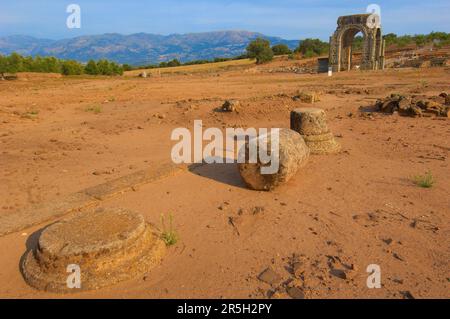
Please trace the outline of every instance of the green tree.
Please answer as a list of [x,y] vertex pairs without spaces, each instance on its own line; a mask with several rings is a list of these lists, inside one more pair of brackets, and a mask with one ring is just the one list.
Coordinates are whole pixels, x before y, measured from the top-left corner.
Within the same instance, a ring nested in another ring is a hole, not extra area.
[[224,62],[229,61],[232,59],[230,58],[225,58],[218,57],[214,58],[213,62],[217,63],[218,62]]
[[60,73],[61,71],[60,61],[54,57],[46,57],[42,59],[42,69],[41,67],[42,72],[53,73]]
[[124,70],[123,67],[114,62],[110,62],[110,65],[111,75],[122,75]]
[[85,67],[84,70],[85,73],[91,75],[95,75],[99,74],[99,69],[98,71],[97,63],[93,60],[89,60],[89,61]]
[[397,35],[393,33],[389,33],[385,35],[384,36],[383,38],[386,42],[386,46],[389,46],[393,44],[397,41]]
[[23,57],[17,53],[13,52],[7,59],[8,71],[6,72],[11,73],[15,73],[23,71]]
[[409,45],[413,43],[413,38],[411,36],[407,35],[399,37],[398,36],[396,43],[399,47],[404,47]]
[[7,58],[1,55],[0,56],[0,80],[4,80],[4,75],[7,71],[7,65],[8,67]]
[[311,49],[309,49],[302,55],[306,58],[311,58],[317,56],[317,54]]
[[34,65],[36,72],[49,72],[46,69],[45,62],[44,58],[43,58],[39,56],[35,58],[34,61],[33,65]]
[[256,59],[257,64],[260,64],[268,62],[272,60],[274,55],[274,54],[270,46],[270,42],[268,40],[260,38],[257,38],[257,39],[251,42],[250,43],[246,48],[248,57],[252,59]]
[[24,71],[31,71],[35,72],[35,62],[33,58],[34,57],[29,56],[28,57],[24,57],[22,62],[22,66]]
[[9,56],[0,56],[0,77],[3,81],[5,77],[5,73],[14,73],[12,74],[22,71],[24,71],[23,62],[24,58],[20,55],[16,53],[13,53]]
[[170,61],[167,64],[168,67],[176,67],[181,65],[180,61],[178,59],[174,59]]
[[134,69],[131,65],[127,64],[123,64],[122,67],[123,71],[130,71]]
[[108,61],[108,60],[103,59],[98,61],[96,65],[97,69],[97,74],[110,76],[113,75],[122,75],[124,70],[122,66],[118,65],[117,63]]
[[419,47],[422,47],[426,45],[427,41],[427,37],[424,35],[416,35],[415,37],[414,35],[414,40],[415,44]]
[[312,39],[308,38],[300,42],[300,46],[295,50],[305,56],[319,56],[328,53],[329,49],[329,44],[326,42],[324,42],[319,39]]
[[355,51],[361,51],[363,47],[364,42],[364,38],[361,36],[356,36],[353,40],[353,41],[352,45]]
[[283,44],[279,44],[272,47],[272,50],[275,56],[284,55],[288,55],[292,53],[292,52],[287,45]]
[[61,72],[63,75],[79,75],[83,73],[84,69],[82,65],[78,62],[73,60],[68,60],[63,62],[62,61]]
[[103,75],[112,75],[112,70],[110,64],[107,60],[102,59],[97,62],[97,64],[98,74]]

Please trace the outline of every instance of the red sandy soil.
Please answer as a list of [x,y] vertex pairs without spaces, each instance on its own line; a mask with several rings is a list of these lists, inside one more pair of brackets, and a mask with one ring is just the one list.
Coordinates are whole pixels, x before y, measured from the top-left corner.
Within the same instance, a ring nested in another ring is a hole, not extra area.
[[[102,206],[128,208],[144,215],[148,221],[160,226],[160,215],[172,213],[180,240],[169,251],[161,265],[145,276],[107,289],[67,296],[79,298],[257,298],[275,297],[290,298],[283,287],[267,285],[256,277],[269,266],[290,286],[299,286],[307,298],[435,298],[449,298],[449,255],[450,172],[449,167],[450,127],[448,118],[412,118],[378,114],[369,117],[360,112],[359,108],[373,105],[376,99],[394,93],[436,95],[449,89],[449,68],[413,69],[341,73],[334,76],[260,72],[274,66],[206,73],[173,75],[143,79],[134,77],[104,78],[28,77],[24,80],[0,81],[0,179],[0,214],[11,214],[34,204],[45,202],[150,166],[170,161],[171,131],[177,127],[193,128],[193,121],[201,118],[205,127],[288,127],[290,110],[307,105],[292,99],[297,90],[322,91],[321,101],[315,104],[328,112],[329,124],[344,149],[339,155],[313,157],[291,182],[270,193],[246,190],[235,165],[208,165],[139,188],[135,191],[105,201]],[[34,244],[44,224],[0,238],[0,298],[49,298],[62,296],[35,290],[26,285],[19,270],[19,262],[26,249]],[[366,267],[371,264],[381,265],[382,289],[368,289]],[[437,182],[433,188],[423,189],[413,183],[411,177],[431,171]],[[243,106],[239,113],[220,113],[213,111],[229,98],[238,98]],[[301,275],[295,278],[290,269],[293,259],[302,261]],[[346,280],[334,275],[333,269],[346,270]],[[98,114],[87,109],[101,110]]]

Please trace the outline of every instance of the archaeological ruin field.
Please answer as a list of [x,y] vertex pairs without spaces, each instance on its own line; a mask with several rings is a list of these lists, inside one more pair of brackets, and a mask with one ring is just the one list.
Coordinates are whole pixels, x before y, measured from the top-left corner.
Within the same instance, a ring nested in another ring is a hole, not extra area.
[[[0,81],[0,277],[0,298],[359,298],[448,298],[450,177],[450,133],[448,100],[450,69],[447,65],[338,72],[330,76],[308,70],[317,59],[293,60],[279,58],[268,64],[257,65],[248,60],[217,65],[175,68],[168,72],[151,70],[145,79],[132,70],[121,77],[93,76],[63,76],[51,74],[19,73],[15,81]],[[333,149],[330,153],[312,154],[288,181],[269,191],[252,189],[242,180],[237,163],[177,165],[171,160],[171,132],[177,128],[193,129],[194,121],[202,120],[203,128],[291,128],[291,112],[300,108],[318,108],[324,111]],[[55,261],[86,253],[86,267],[92,267],[89,274],[114,274],[107,283],[93,278],[86,290],[68,294],[61,285],[47,285],[53,278],[49,268],[58,267]],[[87,238],[74,239],[85,230],[101,243],[103,229],[120,225],[127,234],[85,249],[76,250]],[[382,272],[382,289],[367,289],[368,265],[380,265]],[[140,260],[147,261],[149,252],[157,252],[150,268],[136,268]],[[114,250],[117,267],[112,269],[110,255],[98,257],[105,249]],[[238,106],[229,112],[220,109],[226,100],[238,101]],[[139,214],[144,218],[119,213],[94,217],[103,212],[114,212],[118,209]],[[160,249],[155,239],[162,234],[168,246]],[[72,218],[75,230],[66,225],[50,226]],[[27,256],[37,248],[42,250],[35,256]],[[122,218],[120,223],[114,224],[115,218]]]

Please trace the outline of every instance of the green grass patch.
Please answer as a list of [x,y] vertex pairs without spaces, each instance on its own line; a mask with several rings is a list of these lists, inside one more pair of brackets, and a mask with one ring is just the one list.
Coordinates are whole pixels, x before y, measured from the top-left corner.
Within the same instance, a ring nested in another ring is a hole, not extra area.
[[428,86],[428,81],[424,80],[422,80],[421,79],[420,84],[422,88],[427,88]]
[[30,110],[32,111],[28,111],[22,114],[21,117],[24,118],[30,119],[34,119],[38,117],[39,111],[35,110]]
[[90,106],[85,109],[86,112],[91,112],[95,114],[98,114],[102,112],[102,107],[98,105],[92,105],[94,106]]
[[417,175],[412,178],[414,183],[418,186],[419,186],[423,188],[432,188],[436,182],[431,172],[429,171],[422,175]]
[[168,217],[169,221],[169,225],[166,225],[166,217],[163,215],[161,215],[161,224],[162,226],[161,239],[165,242],[166,246],[171,246],[175,245],[178,241],[179,237],[177,233],[173,228],[173,218],[172,214],[169,214]]

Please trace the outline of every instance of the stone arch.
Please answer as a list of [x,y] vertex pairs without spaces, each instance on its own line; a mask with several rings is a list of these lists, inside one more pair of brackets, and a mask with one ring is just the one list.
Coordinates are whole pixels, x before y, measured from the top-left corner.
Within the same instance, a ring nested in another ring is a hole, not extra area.
[[[353,42],[356,35],[360,32],[363,34],[363,39],[362,57],[367,56],[368,50],[368,46],[366,40],[368,36],[367,31],[359,25],[348,25],[341,30],[338,35],[338,42],[340,46],[339,51],[339,71],[346,71],[350,70],[352,65],[353,47]],[[364,58],[361,59],[364,61]]]
[[352,46],[355,35],[361,31],[364,37],[360,68],[364,70],[384,69],[384,44],[383,44],[381,27],[370,28],[367,23],[371,14],[362,14],[356,15],[339,17],[338,22],[338,26],[334,34],[330,39],[330,50],[329,63],[335,72],[350,70],[352,63]]

